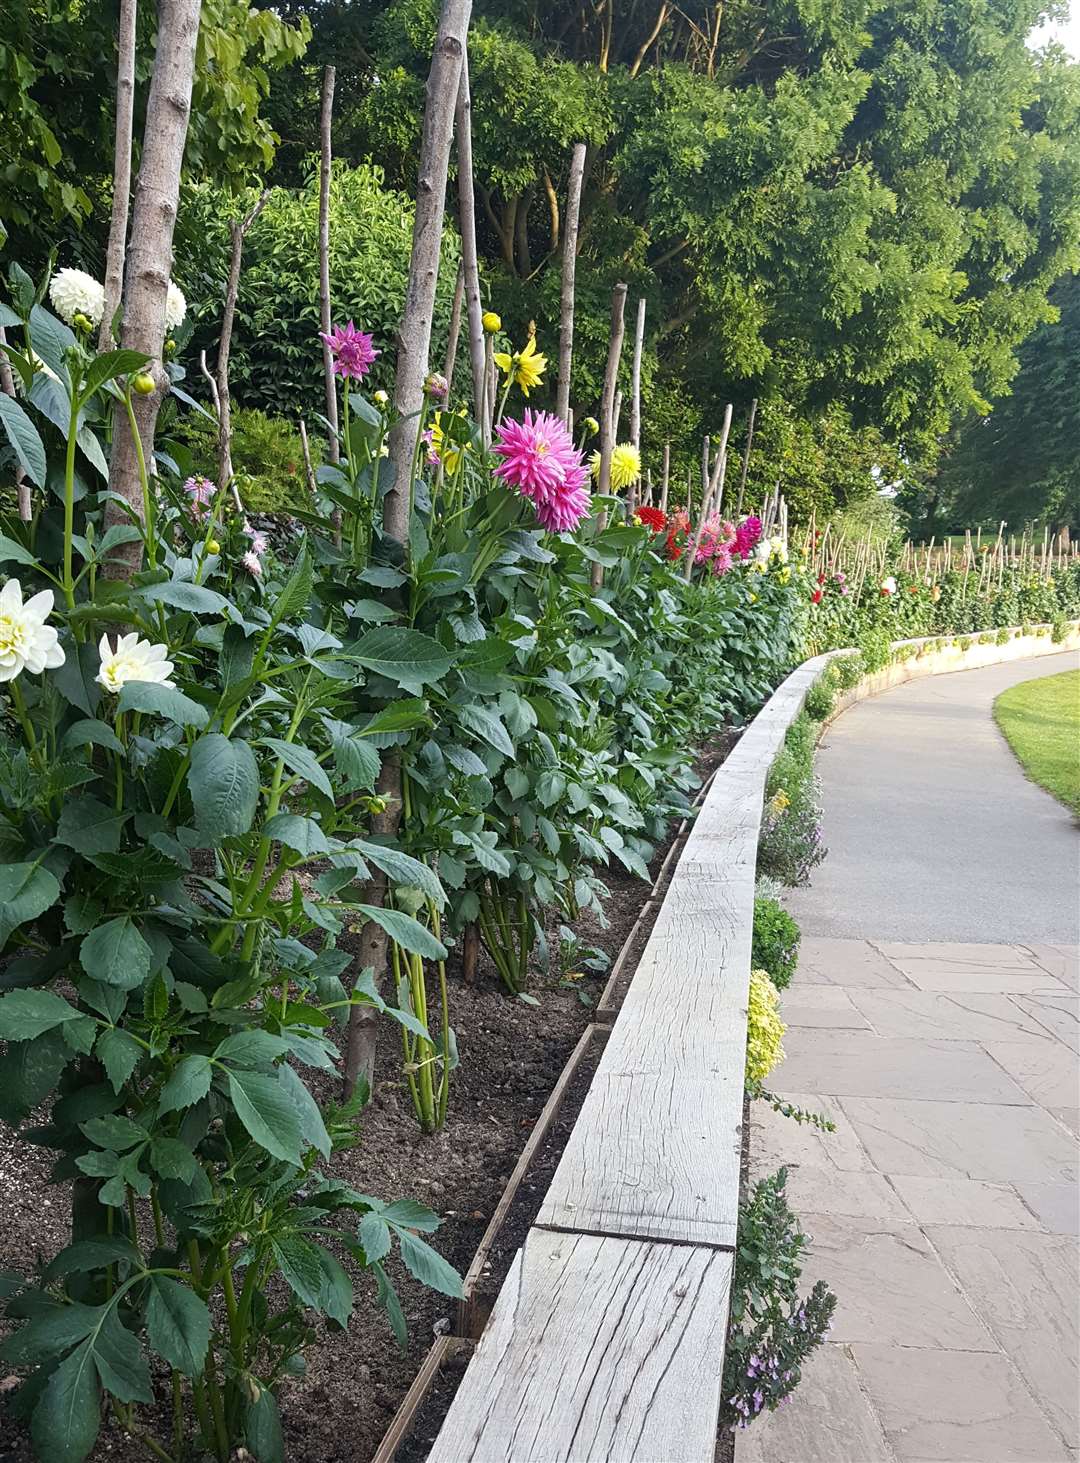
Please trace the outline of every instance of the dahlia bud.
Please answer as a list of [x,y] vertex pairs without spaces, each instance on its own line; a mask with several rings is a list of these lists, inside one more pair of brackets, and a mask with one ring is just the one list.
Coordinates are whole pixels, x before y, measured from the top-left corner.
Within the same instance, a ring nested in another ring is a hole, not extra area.
[[376,404],[381,407],[385,407],[389,401],[388,393],[381,389],[374,392],[373,398]]
[[495,311],[485,311],[482,317],[482,323],[484,331],[490,334],[495,334],[500,330],[502,325],[501,318]]
[[89,333],[93,328],[93,322],[86,314],[79,312],[74,315],[72,322],[75,329],[83,333]]
[[140,372],[133,379],[132,383],[134,391],[138,394],[146,396],[152,394],[155,389],[155,383],[153,378],[148,372]]
[[599,422],[595,417],[589,416],[584,419],[584,426],[591,436],[599,432]]
[[175,355],[177,347],[174,339],[170,338],[165,341],[163,348],[163,355],[165,359],[170,359]]
[[440,401],[445,400],[448,394],[449,386],[445,377],[438,373],[430,373],[424,382],[424,389],[429,398]]
[[206,549],[209,554],[216,554],[220,553],[220,543],[215,539],[209,539],[206,543]]

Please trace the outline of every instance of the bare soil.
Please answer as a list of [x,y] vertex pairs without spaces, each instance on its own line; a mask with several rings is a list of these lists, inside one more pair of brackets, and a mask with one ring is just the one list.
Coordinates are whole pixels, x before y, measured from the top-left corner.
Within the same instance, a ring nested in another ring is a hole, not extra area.
[[[461,1061],[453,1076],[447,1124],[432,1137],[418,1130],[401,1072],[400,1034],[389,1020],[380,1026],[376,1092],[360,1120],[361,1142],[336,1156],[327,1169],[358,1189],[385,1198],[412,1197],[426,1203],[444,1218],[433,1243],[464,1276],[528,1136],[591,1015],[606,978],[601,972],[572,987],[560,986],[557,975],[534,974],[530,987],[540,1004],[510,1000],[484,957],[477,983],[469,987],[452,968],[450,1003]],[[456,1302],[421,1286],[394,1261],[387,1263],[408,1323],[409,1341],[403,1354],[395,1344],[368,1276],[355,1270],[356,1312],[347,1333],[322,1324],[307,1356],[307,1375],[284,1385],[280,1399],[288,1463],[360,1463],[370,1458],[436,1337],[456,1329]],[[67,1185],[49,1185],[50,1154],[19,1143],[11,1131],[0,1126],[0,1269],[26,1273],[64,1247],[69,1237]],[[595,1040],[517,1196],[482,1278],[482,1295],[493,1300],[534,1218],[587,1091],[604,1042]],[[604,878],[612,893],[606,907],[607,929],[588,913],[574,927],[581,942],[604,950],[613,962],[650,892],[645,882],[612,868]],[[439,1374],[409,1439],[398,1448],[398,1463],[419,1463],[431,1445],[465,1366],[454,1361]],[[91,1462],[142,1463],[150,1454],[107,1423]],[[30,1463],[32,1455],[24,1428],[0,1416],[0,1463]],[[726,734],[710,745],[696,766],[703,777],[722,761],[735,737]],[[312,1085],[319,1100],[336,1098],[334,1081]],[[627,963],[626,984],[648,934],[643,930]],[[651,868],[654,879],[672,840],[658,846]],[[0,1405],[16,1379],[0,1377]],[[548,934],[557,947],[557,923]]]

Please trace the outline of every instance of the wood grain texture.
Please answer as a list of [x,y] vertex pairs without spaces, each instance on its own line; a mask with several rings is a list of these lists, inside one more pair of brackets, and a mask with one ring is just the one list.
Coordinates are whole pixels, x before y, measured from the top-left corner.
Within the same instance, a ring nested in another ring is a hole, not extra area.
[[814,658],[787,678],[717,771],[687,839],[582,1110],[536,1221],[547,1228],[698,1245],[734,1247],[736,1238],[747,1006],[757,842],[765,783],[773,757],[827,658]]
[[488,1328],[472,1360],[429,1457],[429,1463],[696,1463],[709,1463],[715,1448],[732,1258],[722,1251],[532,1230],[509,1273]]

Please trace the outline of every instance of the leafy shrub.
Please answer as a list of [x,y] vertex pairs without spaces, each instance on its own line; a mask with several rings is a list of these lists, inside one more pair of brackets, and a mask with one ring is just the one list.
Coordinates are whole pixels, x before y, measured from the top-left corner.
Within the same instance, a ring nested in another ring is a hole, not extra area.
[[774,761],[767,781],[765,806],[758,852],[758,869],[794,887],[806,883],[813,868],[824,858],[826,850],[821,838],[819,795],[813,768],[816,729],[810,718],[803,711],[788,729],[784,746]]
[[746,1065],[746,1078],[748,1082],[761,1084],[784,1057],[782,1041],[786,1028],[780,1016],[778,991],[765,970],[753,969],[750,974],[748,997],[748,1019]]
[[[301,190],[275,188],[244,241],[244,262],[231,355],[231,389],[239,402],[278,414],[325,411],[321,350],[319,345],[318,182],[315,171]],[[330,242],[330,283],[336,319],[352,319],[373,335],[382,352],[366,384],[372,388],[392,385],[395,334],[403,306],[411,248],[414,208],[409,198],[385,186],[381,169],[368,164],[353,168],[341,163],[334,166],[331,191]],[[228,217],[243,217],[259,195],[255,189],[232,199],[208,182],[184,189],[176,233],[177,272],[199,319],[192,347],[214,348],[230,253]],[[431,360],[440,360],[446,337],[460,251],[456,234],[445,230],[436,301]]]
[[732,1428],[744,1428],[764,1411],[772,1411],[800,1384],[802,1363],[825,1340],[837,1300],[822,1280],[816,1283],[809,1295],[800,1298],[798,1290],[802,1255],[808,1242],[786,1200],[786,1169],[779,1172],[757,1183],[749,1200],[740,1209],[737,1244],[723,1382],[723,1421]]
[[852,654],[841,656],[832,662],[830,668],[833,674],[836,686],[840,690],[849,690],[854,688],[866,673],[866,665],[862,653],[857,651]]
[[754,902],[752,959],[753,967],[764,969],[778,990],[786,988],[796,970],[800,937],[798,924],[776,899],[758,894]]
[[[245,507],[257,513],[289,513],[311,507],[300,434],[292,423],[253,408],[239,408],[232,413],[232,455],[237,467],[237,486]],[[214,479],[217,471],[217,428],[213,421],[200,413],[190,412],[178,424],[177,433],[191,450],[194,471]],[[314,469],[321,463],[321,445],[317,437],[310,442]]]
[[809,688],[805,701],[805,711],[814,721],[824,721],[832,712],[835,701],[835,690],[826,672]]

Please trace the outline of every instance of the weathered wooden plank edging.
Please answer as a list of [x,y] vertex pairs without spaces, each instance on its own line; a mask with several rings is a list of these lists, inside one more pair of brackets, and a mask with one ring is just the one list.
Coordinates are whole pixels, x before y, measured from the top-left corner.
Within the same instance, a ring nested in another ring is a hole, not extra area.
[[[589,1092],[533,1229],[515,1262],[430,1455],[431,1463],[708,1463],[714,1456],[737,1215],[747,1001],[757,849],[765,784],[771,764],[812,685],[838,651],[808,659],[785,679],[718,769],[698,816],[689,832]],[[979,645],[977,632],[966,656],[932,651],[917,657],[922,675],[1080,646],[1080,621],[1055,645],[1045,635],[1010,638],[1006,645]],[[844,706],[884,688],[870,675],[843,698]]]

